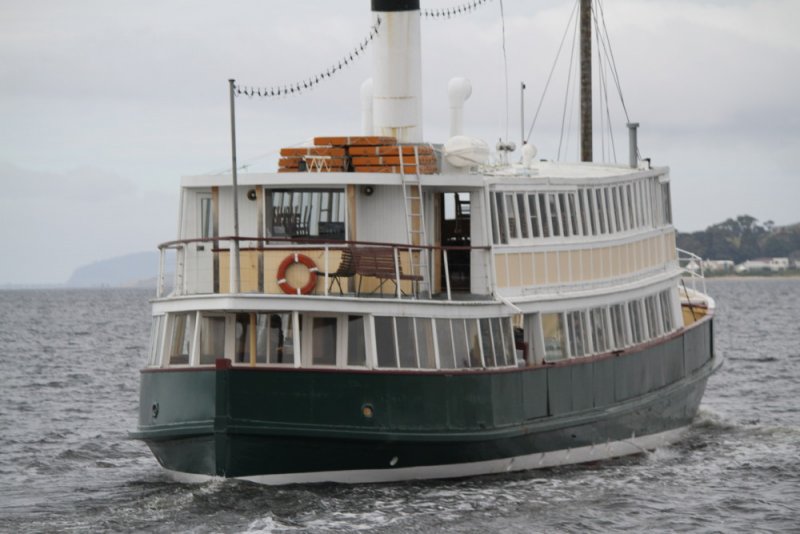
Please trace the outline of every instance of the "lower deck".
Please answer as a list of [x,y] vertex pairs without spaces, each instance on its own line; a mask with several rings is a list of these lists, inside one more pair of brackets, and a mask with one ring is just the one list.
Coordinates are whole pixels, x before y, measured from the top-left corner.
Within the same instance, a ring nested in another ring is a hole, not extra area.
[[[143,371],[138,432],[133,436],[146,441],[162,465],[171,470],[202,475],[268,477],[263,481],[286,482],[284,475],[296,475],[292,481],[322,481],[387,480],[448,473],[442,476],[491,472],[499,467],[525,469],[549,462],[570,463],[591,453],[606,457],[601,447],[646,436],[669,435],[692,422],[709,376],[714,369],[711,315],[704,317],[689,328],[626,353],[564,361],[537,367],[461,372],[442,372],[276,368],[236,366],[221,358],[216,367],[151,370]],[[629,447],[617,447],[610,455],[635,452]],[[348,480],[353,471],[373,476]]]

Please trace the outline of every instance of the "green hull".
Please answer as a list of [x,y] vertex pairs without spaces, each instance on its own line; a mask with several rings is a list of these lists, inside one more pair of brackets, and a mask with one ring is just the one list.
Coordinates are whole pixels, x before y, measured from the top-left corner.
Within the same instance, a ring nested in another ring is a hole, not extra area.
[[[696,413],[709,375],[714,367],[710,317],[678,335],[634,353],[568,361],[563,364],[494,372],[401,372],[230,367],[147,371],[142,372],[139,429],[133,436],[146,441],[161,464],[172,471],[201,475],[244,477],[321,473],[381,472],[417,468],[409,478],[419,478],[425,467],[475,465],[466,475],[494,469],[493,461],[561,451],[577,450],[672,431],[689,425]],[[322,476],[313,480],[341,480],[347,476]]]

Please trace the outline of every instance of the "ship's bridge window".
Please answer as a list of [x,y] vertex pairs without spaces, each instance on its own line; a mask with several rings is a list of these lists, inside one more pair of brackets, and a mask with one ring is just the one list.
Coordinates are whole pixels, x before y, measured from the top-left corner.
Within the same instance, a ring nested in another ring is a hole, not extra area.
[[214,364],[217,359],[225,358],[225,316],[220,315],[218,316],[201,316],[199,338],[199,364],[206,365]]
[[330,240],[346,240],[346,201],[344,191],[340,189],[305,189],[287,190],[275,189],[266,191],[265,200],[267,229],[268,235],[275,237],[315,237]]
[[164,327],[164,315],[157,316],[154,316],[151,328],[150,347],[148,362],[148,366],[156,366],[160,365],[161,359],[161,355]]

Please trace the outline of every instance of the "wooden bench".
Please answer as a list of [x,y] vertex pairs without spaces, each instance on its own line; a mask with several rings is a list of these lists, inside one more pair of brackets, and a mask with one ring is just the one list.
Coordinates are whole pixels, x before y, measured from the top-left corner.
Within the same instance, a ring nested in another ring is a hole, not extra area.
[[382,291],[385,282],[391,282],[395,284],[395,293],[397,289],[397,277],[402,281],[418,282],[423,280],[423,276],[414,274],[407,274],[403,272],[402,265],[399,261],[396,270],[394,249],[390,247],[361,247],[351,246],[344,249],[342,255],[340,263],[336,271],[327,275],[332,278],[329,289],[330,290],[335,282],[343,294],[344,292],[340,282],[341,277],[352,277],[359,274],[359,279],[356,294],[360,296],[363,277],[373,277],[379,279],[379,285],[371,293]]

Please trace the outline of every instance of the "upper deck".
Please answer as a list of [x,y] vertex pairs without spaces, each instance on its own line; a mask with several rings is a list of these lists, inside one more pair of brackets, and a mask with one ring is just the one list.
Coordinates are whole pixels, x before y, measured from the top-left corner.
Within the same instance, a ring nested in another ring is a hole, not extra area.
[[[161,252],[176,251],[176,269],[172,296],[224,294],[236,293],[366,299],[370,298],[446,302],[506,301],[515,303],[593,291],[612,291],[617,287],[677,276],[678,270],[674,230],[671,225],[668,170],[579,163],[568,164],[540,161],[530,165],[487,166],[479,172],[466,172],[440,161],[434,174],[408,174],[385,172],[304,172],[250,173],[240,175],[238,193],[240,237],[233,237],[233,188],[228,174],[183,177],[179,239],[162,245]],[[235,278],[235,243],[239,249],[239,277]],[[354,251],[363,265],[348,265]]]

